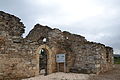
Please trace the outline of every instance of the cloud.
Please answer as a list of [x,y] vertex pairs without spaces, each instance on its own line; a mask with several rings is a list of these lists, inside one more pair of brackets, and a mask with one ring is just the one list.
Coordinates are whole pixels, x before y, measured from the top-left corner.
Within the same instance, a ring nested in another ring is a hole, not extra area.
[[24,35],[28,34],[28,32],[32,29],[35,24],[39,22],[40,24],[39,19],[47,18],[45,17],[49,16],[53,15],[53,17],[56,13],[57,9],[56,5],[48,4],[45,5],[42,0],[35,0],[37,1],[29,0],[18,0],[20,1],[14,0],[1,0],[0,3],[0,10],[2,10],[9,13],[17,16],[22,19],[22,20],[24,23],[26,27],[27,25],[26,30],[26,34]]
[[120,8],[120,0],[0,0],[0,10],[2,10],[4,11],[15,15],[22,19],[26,27],[26,31],[25,35],[29,34],[28,33],[33,27],[36,23],[41,23],[39,24],[47,25],[51,27],[55,27],[60,28],[60,29],[69,31],[73,33],[80,34],[86,37],[88,40],[93,41],[100,42],[113,47],[117,53],[119,52],[120,54],[120,41],[119,43],[120,37],[120,32],[119,34],[120,26],[119,28],[120,24]]

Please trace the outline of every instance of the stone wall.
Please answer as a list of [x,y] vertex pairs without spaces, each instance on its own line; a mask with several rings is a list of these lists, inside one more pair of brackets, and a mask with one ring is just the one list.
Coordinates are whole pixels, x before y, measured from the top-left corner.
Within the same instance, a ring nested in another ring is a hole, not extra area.
[[[99,73],[103,71],[103,73],[105,69],[106,71],[106,66],[104,65],[107,65],[106,58],[106,49],[104,45],[96,43],[90,42],[86,42],[83,44],[72,48],[76,49],[75,50],[77,54],[76,55],[75,62],[74,66],[72,70],[76,72],[85,73]],[[108,65],[107,67],[109,67]]]
[[[104,45],[99,43],[91,42],[87,41],[83,36],[75,34],[70,33],[66,31],[62,31],[58,29],[55,28],[53,29],[47,26],[43,26],[39,24],[36,24],[34,27],[26,37],[27,38],[23,38],[22,35],[24,32],[24,25],[20,20],[19,18],[9,14],[0,11],[0,79],[6,80],[7,79],[16,79],[34,76],[39,75],[39,69],[41,65],[39,67],[39,55],[40,50],[44,48],[47,52],[47,57],[48,55],[47,62],[47,72],[48,74],[59,71],[58,70],[58,67],[56,61],[56,54],[64,53],[66,56],[66,68],[65,72],[87,73],[92,73],[99,74],[99,73],[107,71],[113,68],[113,50],[111,47],[107,47]],[[60,71],[64,72],[64,67],[62,62],[60,65]],[[42,42],[44,38],[48,39],[46,43]]]
[[[38,42],[40,44],[44,44],[42,40],[44,39],[42,38],[47,38],[47,42],[46,45],[48,45],[53,52],[54,52],[53,57],[57,55],[55,54],[65,53],[66,55],[66,61],[67,59],[66,64],[67,67],[66,72],[70,72],[70,68],[73,67],[74,63],[73,65],[75,58],[76,52],[75,52],[76,50],[72,47],[76,46],[75,47],[79,45],[81,44],[79,43],[83,43],[88,41],[85,39],[85,37],[79,35],[73,34],[70,33],[66,31],[62,32],[61,30],[54,28],[56,29],[52,29],[48,27],[40,25],[41,24],[37,24],[30,32],[26,38],[27,39],[31,40],[32,41]],[[57,69],[57,64],[58,63],[54,62],[56,66],[53,68],[55,69],[54,72],[55,72],[59,71]],[[62,72],[64,69],[64,68],[63,64],[61,64],[60,69]],[[33,35],[34,34],[36,35]]]
[[30,42],[26,40],[25,41],[22,37],[22,33],[24,32],[24,26],[20,20],[20,19],[16,17],[3,12],[0,12],[0,80],[3,79],[3,80],[16,79],[25,77],[29,77],[34,76],[39,74],[38,66],[39,62],[37,57],[39,57],[37,56],[39,55],[35,54],[35,52],[38,47],[36,44],[37,43]]
[[[109,47],[109,48],[102,44],[93,42],[90,42],[85,39],[85,37],[79,35],[68,33],[70,32],[64,31],[62,32],[61,30],[54,28],[56,29],[52,29],[48,27],[37,24],[37,27],[36,25],[27,37],[27,39],[31,39],[31,41],[35,41],[40,43],[38,44],[43,44],[42,40],[43,40],[43,38],[47,38],[47,43],[46,43],[51,49],[55,47],[54,52],[55,55],[52,56],[55,56],[57,54],[64,53],[66,54],[66,64],[67,68],[66,72],[70,72],[85,73],[95,73],[100,74],[98,73],[104,72],[110,70],[113,66],[113,62],[112,55],[113,57],[113,52],[112,48]],[[61,65],[61,67],[63,71],[63,65]],[[40,37],[36,36],[32,35],[34,34],[39,36]],[[57,65],[55,69],[57,70]],[[36,31],[39,30],[40,32]],[[38,34],[43,34],[41,35]],[[108,62],[107,60],[108,58]],[[43,32],[44,31],[46,32]],[[42,36],[42,38],[41,37]]]

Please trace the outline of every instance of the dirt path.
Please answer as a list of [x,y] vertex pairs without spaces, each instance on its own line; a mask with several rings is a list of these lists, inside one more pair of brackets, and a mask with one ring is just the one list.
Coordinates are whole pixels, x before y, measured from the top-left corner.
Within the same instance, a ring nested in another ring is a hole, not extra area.
[[120,80],[120,63],[118,66],[118,64],[114,66],[116,67],[112,70],[105,73],[101,74],[97,76],[91,77],[90,80]]
[[82,74],[68,73],[52,73],[54,74],[46,75],[48,76],[40,75],[39,76],[27,79],[22,79],[25,80],[88,80],[89,79],[89,75],[87,74]]

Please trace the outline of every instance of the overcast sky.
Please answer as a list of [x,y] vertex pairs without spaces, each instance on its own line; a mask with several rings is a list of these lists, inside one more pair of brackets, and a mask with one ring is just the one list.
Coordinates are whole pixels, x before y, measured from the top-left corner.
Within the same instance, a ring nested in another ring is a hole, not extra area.
[[33,27],[36,23],[39,23],[43,25],[47,25],[53,28],[60,28],[58,29],[69,31],[73,33],[79,34],[85,36],[87,40],[105,44],[105,45],[113,47],[115,52],[118,53],[120,53],[120,11],[120,0],[0,0],[0,10],[4,11],[17,16],[20,18],[26,27],[26,32],[24,35],[24,36],[28,34],[28,33]]

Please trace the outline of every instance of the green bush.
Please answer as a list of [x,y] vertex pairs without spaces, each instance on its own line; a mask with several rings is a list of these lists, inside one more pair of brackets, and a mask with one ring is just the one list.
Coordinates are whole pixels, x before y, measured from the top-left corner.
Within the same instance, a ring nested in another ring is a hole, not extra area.
[[114,63],[116,64],[120,64],[120,57],[114,57]]

